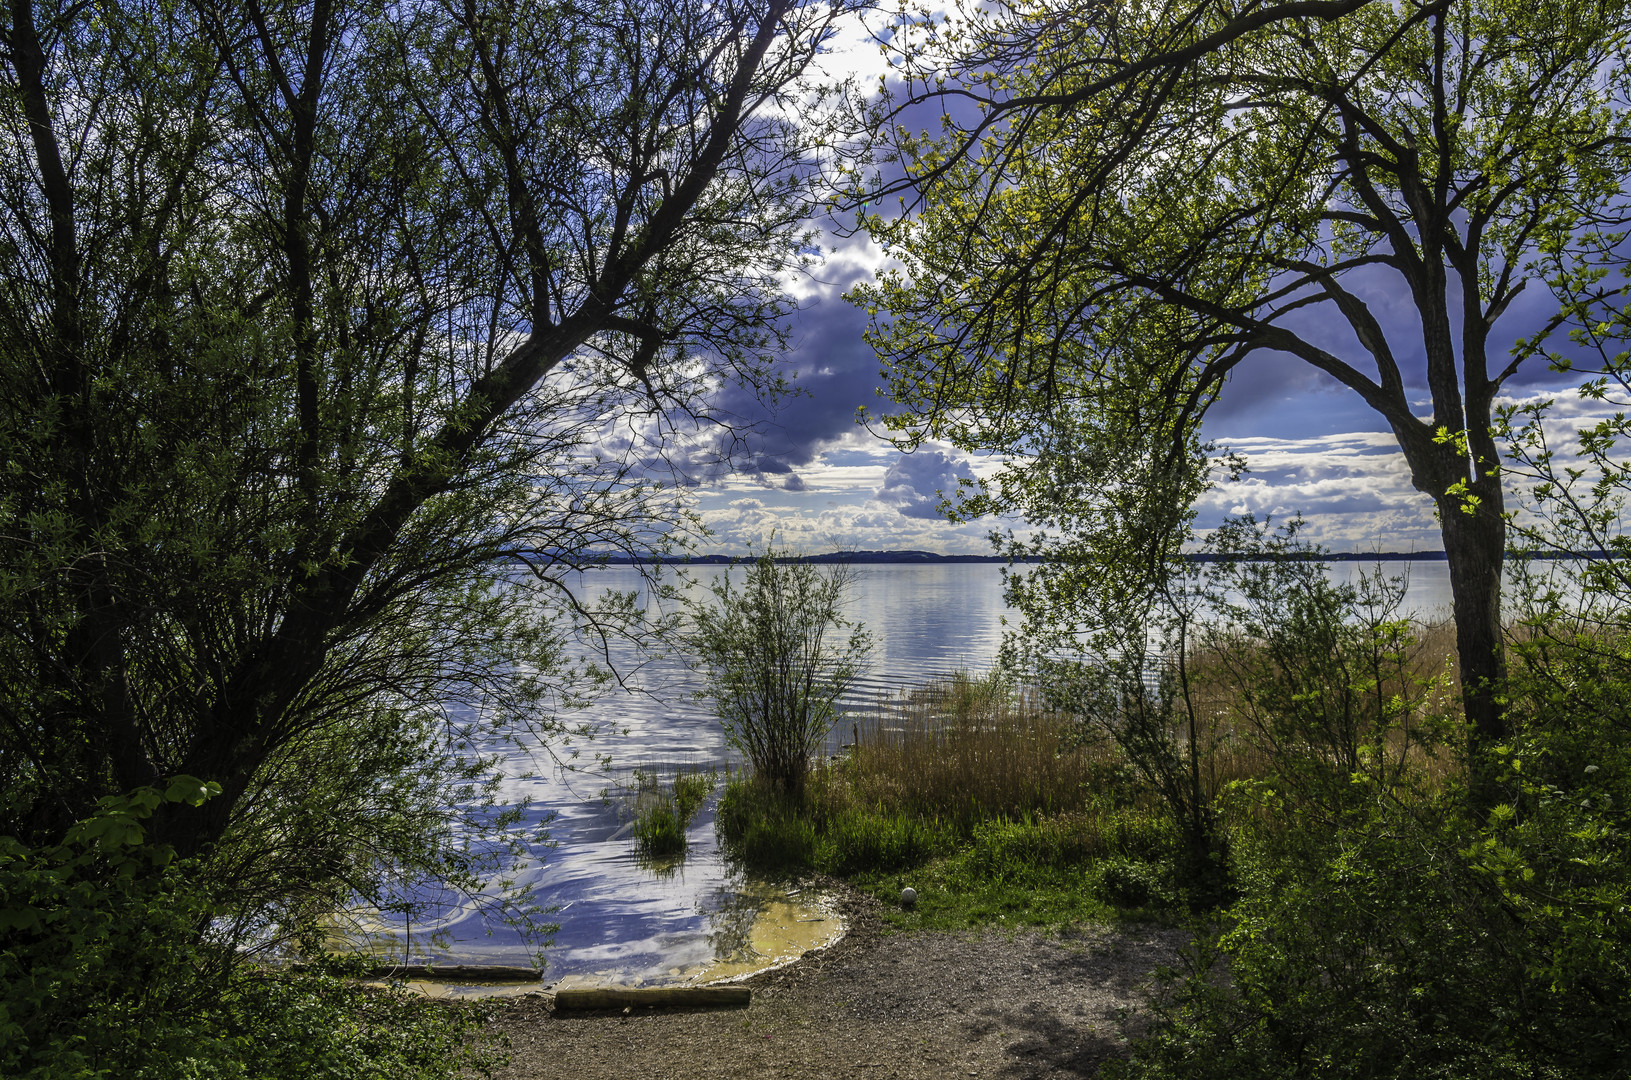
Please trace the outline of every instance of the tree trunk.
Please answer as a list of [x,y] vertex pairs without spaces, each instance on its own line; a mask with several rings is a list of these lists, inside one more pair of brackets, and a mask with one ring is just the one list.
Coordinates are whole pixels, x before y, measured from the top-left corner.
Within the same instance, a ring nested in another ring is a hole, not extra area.
[[1448,564],[1464,712],[1469,728],[1469,755],[1474,803],[1491,804],[1495,794],[1481,766],[1481,751],[1510,737],[1510,727],[1499,697],[1505,673],[1501,605],[1501,583],[1505,546],[1504,502],[1500,474],[1488,464],[1498,458],[1487,434],[1488,416],[1471,421],[1482,425],[1472,442],[1481,466],[1469,477],[1468,457],[1454,442],[1439,443],[1424,424],[1393,424],[1416,487],[1434,498]]
[[1441,527],[1449,569],[1463,701],[1474,747],[1495,745],[1510,736],[1510,728],[1499,700],[1500,685],[1505,675],[1502,645],[1501,576],[1504,553],[1504,524],[1498,511],[1486,512],[1481,505],[1472,515],[1445,501],[1440,503]]

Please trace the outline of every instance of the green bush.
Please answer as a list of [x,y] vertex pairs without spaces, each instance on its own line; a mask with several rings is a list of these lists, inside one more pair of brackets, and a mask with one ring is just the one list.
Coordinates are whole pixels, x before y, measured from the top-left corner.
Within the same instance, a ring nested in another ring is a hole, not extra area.
[[1552,810],[1503,806],[1483,821],[1469,815],[1463,792],[1388,798],[1373,781],[1359,780],[1353,807],[1337,825],[1287,817],[1287,801],[1266,784],[1236,790],[1232,814],[1239,898],[1224,914],[1222,932],[1199,947],[1191,976],[1176,986],[1164,1028],[1138,1050],[1127,1075],[1151,1078],[1299,1077],[1362,1080],[1383,1077],[1631,1077],[1631,995],[1624,832],[1582,811],[1576,798],[1552,800]]
[[201,1018],[211,1026],[210,1037],[219,1051],[214,1060],[189,1054],[170,1062],[164,1070],[144,1070],[138,1076],[180,1080],[206,1076],[288,1078],[312,1077],[447,1080],[463,1080],[473,1075],[489,1076],[501,1058],[482,1030],[491,1014],[491,1007],[434,1002],[406,992],[368,990],[350,979],[334,974],[283,974],[243,970],[236,974],[219,1008]]
[[[1243,596],[1213,653],[1237,682],[1238,722],[1266,752],[1258,777],[1227,788],[1222,804],[1238,897],[1221,915],[1218,930],[1198,941],[1188,976],[1172,986],[1164,1024],[1114,1074],[1147,1078],[1516,1078],[1631,1078],[1631,814],[1631,653],[1621,623],[1572,619],[1553,602],[1534,615],[1516,645],[1503,697],[1515,735],[1458,774],[1442,769],[1443,748],[1454,729],[1411,664],[1409,633],[1389,617],[1335,623],[1365,598],[1296,585],[1303,563],[1255,565],[1236,575]],[[1099,869],[1100,889],[1131,901],[1138,881],[1111,881],[1107,864]],[[1494,804],[1467,795],[1467,775],[1497,794]]]
[[151,1080],[301,1080],[308,1077],[447,1078],[490,1073],[495,1057],[477,1038],[483,1013],[390,993],[370,991],[334,972],[277,973],[247,963],[232,947],[210,941],[208,930],[215,908],[210,881],[201,877],[198,862],[175,860],[168,848],[147,841],[146,820],[162,805],[198,804],[215,788],[181,776],[162,789],[142,789],[122,798],[104,798],[97,813],[69,830],[62,845],[32,850],[11,837],[0,837],[0,1075],[12,1080],[64,1080],[106,1076]]
[[1170,903],[1174,892],[1169,869],[1158,864],[1147,863],[1127,856],[1113,856],[1094,864],[1089,880],[1091,893],[1105,902],[1119,908],[1139,908]]
[[712,585],[713,603],[693,606],[691,644],[709,683],[706,693],[722,721],[728,743],[745,755],[763,781],[795,795],[802,791],[812,757],[837,719],[837,702],[863,668],[871,640],[864,629],[841,616],[842,602],[856,574],[845,562],[822,565],[782,561],[786,555],[769,548],[751,564],[740,589],[722,576]]

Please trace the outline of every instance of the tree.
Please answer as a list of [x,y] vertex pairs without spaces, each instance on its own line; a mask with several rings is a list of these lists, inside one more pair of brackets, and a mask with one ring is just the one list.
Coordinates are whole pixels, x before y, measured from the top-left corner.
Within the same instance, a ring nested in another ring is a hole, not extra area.
[[708,418],[707,389],[732,378],[775,392],[783,275],[800,260],[810,133],[790,117],[806,92],[801,74],[846,6],[787,0],[591,0],[585,3],[156,0],[16,0],[4,18],[0,155],[0,655],[0,824],[27,844],[54,843],[102,797],[189,773],[222,789],[203,806],[160,806],[150,834],[185,858],[202,854],[248,905],[282,902],[294,891],[360,889],[390,863],[421,872],[457,872],[471,856],[447,807],[478,794],[474,727],[560,735],[552,710],[581,690],[567,647],[567,616],[590,617],[565,588],[565,573],[599,550],[644,550],[682,539],[686,521],[659,482],[665,440]]
[[[1433,500],[1448,556],[1466,715],[1484,744],[1508,732],[1496,690],[1503,674],[1500,587],[1506,510],[1491,420],[1495,399],[1528,354],[1505,359],[1497,321],[1536,276],[1540,256],[1620,215],[1628,159],[1625,48],[1630,21],[1622,5],[1558,0],[1520,7],[1480,0],[1351,7],[1210,3],[1058,13],[1015,6],[932,29],[907,51],[915,98],[970,102],[964,125],[948,109],[945,136],[905,135],[896,142],[914,198],[908,214],[866,222],[902,266],[857,294],[874,315],[872,332],[907,441],[933,436],[1018,459],[964,509],[1020,511],[1059,530],[1042,549],[1095,562],[1092,526],[1140,475],[1113,472],[1122,461],[1195,462],[1193,431],[1237,364],[1260,350],[1294,355],[1353,391],[1389,422],[1417,488]],[[1375,296],[1406,296],[1414,323],[1406,333],[1372,308]],[[1426,385],[1432,415],[1416,416],[1413,375]],[[1329,327],[1345,327],[1345,344],[1332,343]]]
[[838,716],[837,703],[864,668],[871,639],[863,627],[842,617],[842,604],[857,575],[849,562],[822,564],[790,560],[769,547],[751,564],[739,589],[726,576],[717,577],[711,589],[715,602],[694,605],[691,644],[709,680],[706,695],[712,698],[730,744],[749,757],[757,778],[794,797],[802,794],[812,754],[817,753]]

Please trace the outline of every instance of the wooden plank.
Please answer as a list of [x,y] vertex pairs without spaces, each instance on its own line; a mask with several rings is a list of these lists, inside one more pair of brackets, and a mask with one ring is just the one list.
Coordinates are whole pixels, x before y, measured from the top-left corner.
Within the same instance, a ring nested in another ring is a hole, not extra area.
[[751,988],[739,985],[697,986],[572,988],[557,990],[554,996],[555,1009],[561,1011],[619,1010],[627,1008],[647,1007],[722,1008],[746,1008],[751,1002]]

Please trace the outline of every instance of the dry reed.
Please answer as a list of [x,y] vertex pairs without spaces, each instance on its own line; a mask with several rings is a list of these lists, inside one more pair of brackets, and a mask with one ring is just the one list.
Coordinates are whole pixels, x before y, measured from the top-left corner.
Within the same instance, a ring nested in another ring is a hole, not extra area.
[[[993,817],[1048,816],[1078,812],[1108,804],[1153,806],[1154,794],[1138,781],[1111,742],[1084,731],[1078,718],[1046,708],[1038,691],[1008,684],[994,674],[980,677],[959,673],[909,691],[852,724],[853,743],[847,759],[830,768],[820,785],[829,804],[856,802],[889,810],[952,820],[962,826]],[[1391,771],[1407,763],[1415,775],[1434,786],[1461,772],[1460,756],[1444,747],[1444,734],[1459,714],[1459,691],[1453,623],[1412,625],[1408,644],[1391,663],[1375,670],[1376,685],[1359,693],[1392,711],[1393,722],[1371,738],[1371,755],[1386,757]],[[1274,752],[1251,717],[1251,700],[1241,681],[1251,661],[1251,643],[1216,640],[1188,657],[1192,700],[1199,719],[1204,793],[1213,798],[1232,781],[1262,778],[1274,771]],[[1188,733],[1177,729],[1174,744],[1183,746]]]
[[916,689],[865,719],[855,720],[849,757],[833,769],[846,797],[866,805],[927,817],[942,817],[966,827],[985,818],[1053,815],[1080,810],[1100,799],[1119,777],[1119,762],[1108,748],[1083,744],[1078,724],[1068,716],[1046,710],[1037,694],[1009,687],[995,677],[973,678],[961,673]]

